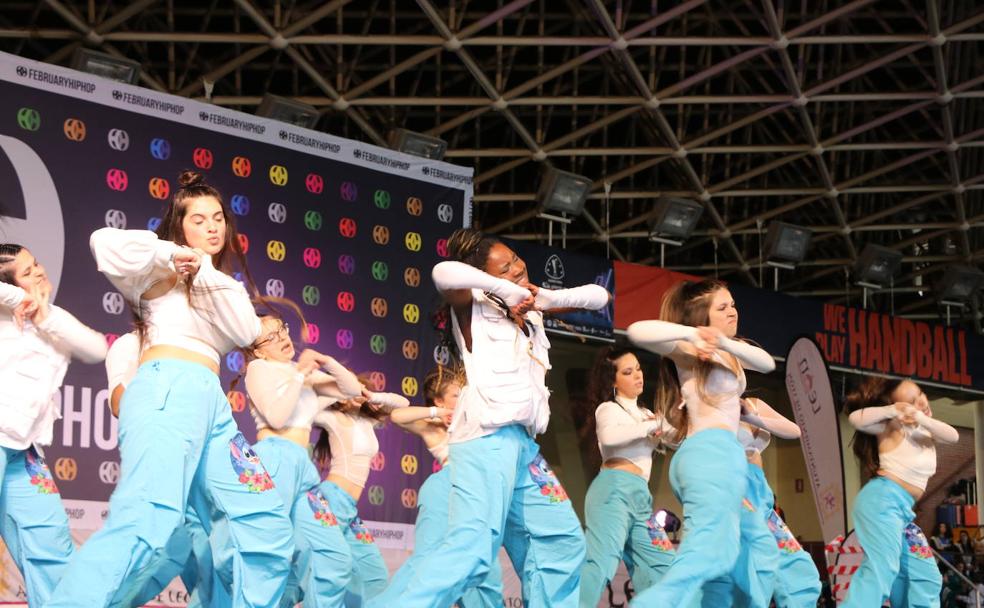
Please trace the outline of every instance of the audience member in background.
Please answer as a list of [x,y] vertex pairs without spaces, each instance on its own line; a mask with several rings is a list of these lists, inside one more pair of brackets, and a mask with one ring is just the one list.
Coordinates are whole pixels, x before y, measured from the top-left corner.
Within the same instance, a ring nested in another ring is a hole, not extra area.
[[962,562],[969,567],[973,564],[975,553],[975,543],[971,540],[967,530],[961,530],[959,534],[959,540],[956,546],[958,552],[959,552]]
[[946,522],[941,522],[938,526],[937,532],[932,536],[930,540],[932,547],[944,557],[948,562],[953,563],[957,550],[952,539],[952,532],[950,527]]

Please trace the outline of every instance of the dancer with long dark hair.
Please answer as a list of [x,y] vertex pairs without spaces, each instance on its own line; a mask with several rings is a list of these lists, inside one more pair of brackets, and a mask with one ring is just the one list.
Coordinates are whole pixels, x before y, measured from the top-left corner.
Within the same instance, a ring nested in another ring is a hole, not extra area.
[[525,262],[500,240],[471,229],[457,230],[448,240],[449,261],[436,264],[431,276],[448,305],[445,327],[454,339],[445,343],[452,357],[464,365],[468,381],[461,394],[450,428],[451,491],[448,528],[440,547],[421,561],[412,580],[397,600],[402,608],[449,606],[469,589],[485,580],[499,548],[504,544],[516,571],[522,577],[524,602],[531,607],[575,607],[585,546],[580,524],[560,483],[541,454],[534,437],[546,430],[549,418],[548,391],[543,380],[550,366],[541,310],[560,308],[603,309],[609,302],[609,293],[597,284],[556,291],[539,288],[529,283]]
[[314,424],[323,430],[314,450],[314,461],[322,468],[329,466],[329,473],[318,488],[329,503],[349,548],[353,563],[346,604],[359,606],[384,590],[388,579],[388,570],[371,533],[358,513],[357,505],[368,480],[372,458],[380,451],[376,430],[384,424],[387,417],[393,410],[409,406],[409,402],[405,397],[393,393],[369,391],[364,382],[360,385],[361,395],[348,399],[331,401],[315,415]]
[[671,436],[675,431],[663,418],[637,403],[644,388],[643,370],[634,352],[630,348],[607,347],[599,353],[589,374],[588,396],[590,404],[598,403],[594,416],[598,444],[603,460],[601,470],[591,483],[585,500],[585,513],[587,552],[581,575],[580,607],[595,608],[606,586],[612,579],[620,562],[624,561],[637,594],[657,583],[672,561],[675,551],[666,533],[656,520],[649,486],[653,451],[660,447],[663,435]]
[[[420,488],[418,496],[418,512],[414,529],[414,552],[393,575],[385,592],[377,598],[378,602],[397,606],[397,599],[416,574],[417,565],[440,546],[449,521],[449,499],[451,492],[449,449],[447,428],[466,380],[462,371],[440,367],[428,374],[422,383],[426,407],[411,407],[395,410],[390,417],[392,422],[420,437],[437,462],[442,465],[440,470],[430,475]],[[455,603],[461,608],[499,608],[503,606],[501,565],[496,557],[490,567],[488,575],[484,581],[469,590]]]
[[293,551],[292,528],[286,508],[258,457],[238,430],[218,375],[220,358],[233,348],[250,346],[261,334],[261,324],[246,289],[231,275],[237,263],[247,283],[252,285],[232,217],[219,192],[196,173],[184,172],[157,232],[103,228],[93,233],[89,243],[98,266],[135,310],[144,347],[136,377],[125,391],[120,409],[121,477],[110,501],[110,513],[104,524],[75,555],[49,603],[49,608],[107,606],[130,588],[144,588],[156,558],[182,521],[189,500],[206,527],[220,523],[235,549],[220,557],[232,565],[216,562],[216,571],[232,577],[221,581],[230,590],[233,606],[275,606],[284,591]]
[[855,499],[853,517],[856,533],[864,554],[859,568],[852,577],[847,596],[841,607],[865,608],[882,605],[886,599],[894,606],[938,606],[942,579],[924,534],[914,523],[913,506],[924,492],[929,479],[936,471],[936,442],[955,443],[959,438],[957,431],[949,425],[933,418],[928,399],[917,384],[910,380],[894,380],[878,377],[869,377],[845,399],[844,412],[857,430],[852,440],[853,450],[868,480]]
[[74,358],[87,363],[97,363],[105,358],[107,346],[104,336],[84,325],[70,313],[50,302],[52,286],[42,264],[20,244],[0,244],[0,534],[24,579],[29,607],[36,608],[46,605],[73,552],[68,520],[58,490],[43,457],[43,446],[51,445],[54,422],[61,414],[53,398],[63,382],[70,361]]
[[[690,605],[705,583],[730,574],[739,555],[740,511],[746,487],[747,462],[736,436],[741,412],[740,400],[746,385],[744,369],[770,373],[775,367],[772,357],[760,348],[737,338],[738,315],[733,298],[723,283],[712,280],[679,282],[665,294],[659,320],[641,321],[630,325],[627,332],[632,343],[663,356],[657,393],[658,408],[677,430],[676,440],[683,442],[670,463],[670,483],[683,506],[685,535],[672,564],[659,583],[635,597],[633,606]],[[721,598],[716,592],[727,588],[716,584],[703,589],[703,603],[707,606],[725,606],[731,602],[730,594]]]
[[346,400],[362,394],[362,387],[355,375],[331,357],[306,348],[294,362],[295,350],[288,326],[278,315],[269,314],[262,317],[263,335],[246,350],[248,361],[245,378],[251,412],[257,427],[257,443],[252,447],[263,461],[290,512],[296,548],[293,575],[281,605],[293,605],[302,599],[306,607],[339,607],[344,605],[345,591],[351,577],[352,557],[329,501],[320,490],[320,476],[308,453],[313,422],[328,401]]

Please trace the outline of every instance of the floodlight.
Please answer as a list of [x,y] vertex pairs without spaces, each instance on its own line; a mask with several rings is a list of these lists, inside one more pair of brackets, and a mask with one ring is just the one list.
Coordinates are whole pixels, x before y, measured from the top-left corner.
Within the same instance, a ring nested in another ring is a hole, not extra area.
[[675,245],[679,245],[691,235],[704,209],[702,204],[689,199],[677,198],[661,198],[657,200],[655,210],[656,214],[650,222],[649,240]]
[[890,282],[900,267],[903,255],[899,251],[878,245],[868,244],[863,249],[854,266],[854,272],[858,285],[877,289]]
[[75,51],[70,67],[74,69],[112,80],[129,84],[136,84],[140,71],[140,64],[132,60],[115,57],[111,55],[81,47]]
[[271,94],[265,94],[255,113],[257,115],[300,127],[310,129],[314,128],[320,118],[320,112],[314,106],[291,99]]
[[408,154],[433,160],[442,160],[447,149],[447,142],[442,139],[400,128],[391,130],[388,139],[390,148]]
[[548,167],[544,174],[537,193],[536,199],[542,211],[551,211],[565,213],[571,215],[579,215],[583,209],[587,195],[593,182],[589,178],[569,172],[559,170],[553,167]]
[[785,268],[792,268],[804,259],[812,236],[812,231],[806,228],[782,222],[775,221],[770,223],[765,243],[766,260],[769,264]]

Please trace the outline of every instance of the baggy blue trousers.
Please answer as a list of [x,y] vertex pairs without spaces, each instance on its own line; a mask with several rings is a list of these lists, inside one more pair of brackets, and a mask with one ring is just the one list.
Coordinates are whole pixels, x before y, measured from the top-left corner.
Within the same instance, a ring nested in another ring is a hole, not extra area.
[[0,532],[14,561],[24,577],[28,603],[31,608],[45,606],[68,564],[74,550],[69,530],[69,524],[57,487],[43,458],[32,446],[24,451],[0,447]]
[[110,500],[110,513],[102,529],[93,535],[75,555],[54,592],[47,608],[105,607],[128,588],[144,589],[176,528],[182,524],[187,504],[191,503],[208,532],[221,522],[235,551],[224,584],[230,591],[234,608],[277,606],[285,588],[293,552],[293,532],[286,508],[263,465],[236,426],[227,399],[217,376],[204,366],[181,360],[154,360],[142,365],[124,394],[120,417],[121,478]]
[[683,538],[672,563],[660,582],[639,594],[631,602],[632,607],[673,606],[691,606],[705,584],[731,573],[738,558],[742,501],[746,488],[746,456],[734,433],[722,429],[710,428],[696,433],[685,440],[672,459],[670,469],[671,487],[684,509]]
[[[500,546],[504,546],[522,582],[524,603],[531,608],[574,608],[578,602],[580,572],[584,558],[584,537],[579,522],[559,481],[539,452],[539,447],[522,426],[512,425],[497,429],[494,433],[467,441],[451,444],[450,453],[452,486],[447,533],[438,549],[428,554],[418,565],[414,576],[398,599],[400,608],[447,608],[470,588],[481,584],[486,578]],[[390,608],[381,602],[370,601],[369,608]]]
[[586,560],[581,572],[580,608],[595,608],[608,584],[615,575],[619,562],[624,561],[637,594],[657,583],[669,567],[675,555],[674,547],[663,529],[655,520],[652,510],[652,498],[646,480],[639,476],[625,471],[603,468],[591,483],[586,496],[585,510],[586,530]]

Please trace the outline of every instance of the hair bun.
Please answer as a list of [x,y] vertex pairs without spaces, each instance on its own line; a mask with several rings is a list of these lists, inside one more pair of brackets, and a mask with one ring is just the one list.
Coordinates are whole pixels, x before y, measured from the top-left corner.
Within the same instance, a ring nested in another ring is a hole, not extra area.
[[203,174],[196,171],[187,170],[182,172],[181,172],[178,178],[178,183],[180,187],[185,188],[202,185],[205,185],[205,178]]

